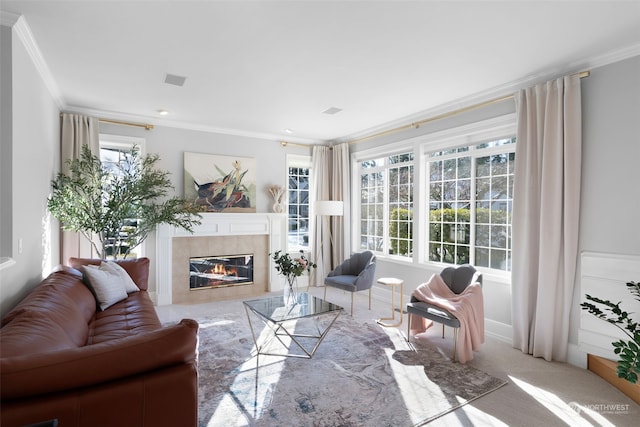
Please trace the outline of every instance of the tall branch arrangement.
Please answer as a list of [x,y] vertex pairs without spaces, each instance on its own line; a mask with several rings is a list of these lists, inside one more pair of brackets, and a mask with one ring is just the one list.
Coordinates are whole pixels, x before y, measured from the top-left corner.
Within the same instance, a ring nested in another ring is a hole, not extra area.
[[[604,300],[587,294],[586,299],[592,302],[587,302],[581,303],[582,309],[615,326],[631,339],[629,341],[619,340],[612,343],[614,349],[614,353],[620,356],[617,367],[617,376],[635,384],[638,380],[638,374],[640,374],[640,327],[639,323],[631,319],[630,314],[620,308],[621,301],[615,304],[608,300]],[[640,301],[640,282],[635,282],[631,281],[626,284],[627,288],[634,296],[637,301]]]
[[156,154],[151,154],[141,157],[137,147],[113,168],[108,168],[103,165],[98,157],[92,154],[89,148],[85,145],[82,150],[81,157],[67,162],[70,171],[67,175],[60,173],[52,183],[53,192],[48,201],[48,207],[53,216],[59,220],[64,230],[79,232],[90,241],[100,259],[109,256],[125,258],[132,249],[144,241],[157,225],[166,223],[193,233],[193,226],[200,224],[200,216],[195,205],[179,198],[167,197],[169,190],[173,190],[168,172],[155,169],[160,157]]

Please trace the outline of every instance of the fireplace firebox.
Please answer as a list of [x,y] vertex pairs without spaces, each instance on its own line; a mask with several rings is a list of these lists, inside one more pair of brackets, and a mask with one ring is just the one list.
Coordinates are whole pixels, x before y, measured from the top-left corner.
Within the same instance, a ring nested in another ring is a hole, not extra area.
[[207,256],[205,257],[189,257],[190,274],[189,289],[194,290],[226,287],[253,284],[253,255],[249,254],[243,254],[241,255]]

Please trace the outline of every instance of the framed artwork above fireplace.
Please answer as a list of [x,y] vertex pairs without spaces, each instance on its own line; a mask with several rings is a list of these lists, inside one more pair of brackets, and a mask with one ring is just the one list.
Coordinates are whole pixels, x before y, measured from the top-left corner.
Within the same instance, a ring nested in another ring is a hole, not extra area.
[[184,152],[184,199],[193,201],[199,207],[202,212],[219,212],[256,213],[256,163],[254,158]]

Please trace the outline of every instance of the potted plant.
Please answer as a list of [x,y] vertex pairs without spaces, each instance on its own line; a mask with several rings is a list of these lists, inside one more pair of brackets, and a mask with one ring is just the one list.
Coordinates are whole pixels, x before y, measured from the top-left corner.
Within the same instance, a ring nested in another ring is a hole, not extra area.
[[[626,380],[633,384],[637,383],[640,372],[640,324],[632,319],[629,313],[620,308],[620,302],[614,304],[610,301],[601,299],[587,294],[586,299],[592,302],[585,302],[580,304],[582,309],[615,326],[622,331],[631,339],[628,341],[621,339],[612,343],[615,354],[619,355],[617,367],[617,376]],[[640,282],[635,282],[631,281],[626,284],[627,288],[634,296],[637,301],[640,301]]]
[[306,271],[310,272],[312,269],[318,266],[314,263],[310,262],[304,255],[304,251],[300,250],[300,256],[294,259],[289,254],[289,253],[279,250],[271,255],[275,263],[277,271],[286,278],[285,293],[285,302],[296,301],[296,285],[297,277],[301,276]]
[[166,223],[192,232],[194,225],[200,224],[200,216],[195,205],[177,197],[166,198],[168,192],[173,189],[168,172],[156,169],[159,157],[156,153],[141,157],[137,147],[120,163],[108,169],[84,144],[80,158],[68,161],[69,174],[59,173],[52,183],[53,191],[48,201],[48,207],[52,215],[59,220],[63,229],[78,232],[88,239],[99,257],[125,258],[131,250],[142,243],[158,224]]

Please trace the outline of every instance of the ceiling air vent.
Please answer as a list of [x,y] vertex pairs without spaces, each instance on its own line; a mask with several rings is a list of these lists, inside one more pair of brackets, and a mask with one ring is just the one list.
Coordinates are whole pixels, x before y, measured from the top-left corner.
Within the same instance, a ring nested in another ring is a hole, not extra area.
[[324,114],[333,115],[342,111],[342,109],[337,107],[331,107],[321,112]]
[[170,84],[178,86],[183,86],[185,82],[186,78],[186,77],[170,74],[167,73],[165,77],[164,83]]

